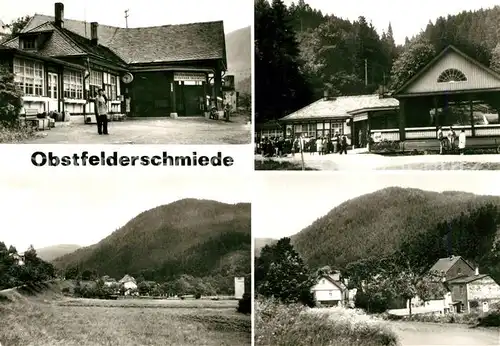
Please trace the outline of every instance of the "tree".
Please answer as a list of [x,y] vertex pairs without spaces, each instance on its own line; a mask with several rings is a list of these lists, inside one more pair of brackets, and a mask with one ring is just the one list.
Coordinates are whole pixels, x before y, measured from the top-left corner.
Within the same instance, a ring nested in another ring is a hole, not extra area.
[[438,277],[428,271],[428,268],[419,268],[413,267],[408,259],[403,259],[400,257],[398,263],[393,261],[387,273],[389,280],[385,283],[389,285],[385,288],[390,291],[392,296],[401,297],[407,301],[408,301],[409,313],[410,317],[412,314],[412,299],[417,296],[423,301],[427,301],[434,297],[440,297],[437,299],[443,299],[445,292],[444,286]]
[[426,38],[421,38],[416,40],[407,47],[394,63],[391,72],[391,87],[394,91],[398,89],[433,59],[436,54],[435,50],[431,43]]
[[21,90],[14,81],[14,75],[7,66],[0,65],[0,125],[11,127],[19,124],[19,115],[23,105],[22,96],[22,92]]
[[184,274],[175,281],[174,287],[175,293],[179,296],[183,295],[192,294],[194,293],[194,288],[192,284],[194,280],[192,276]]
[[23,28],[25,27],[27,23],[31,20],[32,16],[26,15],[27,16],[16,18],[18,19],[14,20],[9,24],[4,25],[10,29],[10,37],[8,38],[12,38],[18,36]]
[[65,268],[67,269],[64,271],[64,277],[68,280],[77,279],[79,274],[78,267],[74,266],[74,267]]
[[276,119],[309,103],[312,96],[306,81],[300,72],[301,64],[299,57],[299,46],[292,25],[292,18],[282,0],[273,0],[271,5],[265,0],[257,0],[255,5],[255,114],[257,123],[272,119]]
[[91,270],[87,269],[83,271],[81,275],[81,279],[87,281],[91,280],[95,280],[98,276],[96,271],[95,270]]
[[148,295],[150,292],[150,287],[147,282],[143,281],[140,281],[137,287],[138,291],[141,296]]
[[410,258],[400,252],[396,254],[379,259],[376,265],[368,268],[364,275],[366,275],[361,285],[361,294],[356,303],[358,307],[366,308],[370,312],[381,312],[387,309],[391,301],[401,298],[408,302],[410,316],[412,313],[412,301],[417,295],[423,302],[435,298],[442,300],[446,291],[439,277],[434,274],[429,272],[428,267],[423,267],[417,266],[411,262]]
[[498,73],[500,73],[500,43],[498,43],[491,53],[491,58],[490,65],[491,69],[492,69]]
[[257,292],[266,297],[273,297],[285,303],[294,303],[299,302],[306,305],[311,306],[315,304],[311,289],[315,282],[314,278],[300,256],[294,249],[290,242],[290,238],[282,238],[274,245],[264,247],[257,261],[256,266],[260,273],[259,282],[256,282],[257,286]]

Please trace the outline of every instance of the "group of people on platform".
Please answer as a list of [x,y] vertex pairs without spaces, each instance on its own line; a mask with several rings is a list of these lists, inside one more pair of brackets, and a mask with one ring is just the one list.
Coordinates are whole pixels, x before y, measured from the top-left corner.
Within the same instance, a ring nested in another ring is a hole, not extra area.
[[348,143],[346,135],[337,133],[333,137],[327,136],[313,138],[309,138],[302,135],[298,136],[293,139],[290,137],[269,137],[271,138],[264,137],[255,141],[256,149],[255,147],[256,154],[260,154],[266,157],[282,157],[288,155],[295,155],[295,153],[306,152],[313,154],[324,155],[334,153],[347,154]]
[[449,127],[448,131],[445,135],[441,126],[439,126],[437,133],[437,138],[440,144],[440,152],[441,156],[444,152],[454,152],[458,148],[460,155],[464,154],[466,146],[466,134],[463,128],[458,136],[452,126]]

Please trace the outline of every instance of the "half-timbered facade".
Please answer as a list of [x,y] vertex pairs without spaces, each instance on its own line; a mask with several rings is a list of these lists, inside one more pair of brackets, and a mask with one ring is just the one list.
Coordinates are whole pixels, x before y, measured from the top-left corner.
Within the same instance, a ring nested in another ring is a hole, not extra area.
[[212,105],[222,108],[223,92],[223,75],[227,68],[223,21],[140,28],[120,28],[73,20],[64,19],[64,7],[62,3],[55,3],[55,17],[36,14],[28,23],[19,36],[4,43],[0,48],[0,60],[8,62],[16,76],[16,80],[24,91],[25,107],[33,107],[37,110],[45,112],[55,111],[84,116],[86,122],[93,122],[94,113],[92,100],[99,88],[103,88],[108,98],[109,113],[125,113],[130,116],[201,116]]

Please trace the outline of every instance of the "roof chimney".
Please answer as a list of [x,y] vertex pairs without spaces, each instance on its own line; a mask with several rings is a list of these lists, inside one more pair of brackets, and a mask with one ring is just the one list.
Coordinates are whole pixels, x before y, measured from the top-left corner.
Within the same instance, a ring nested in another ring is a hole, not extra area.
[[55,3],[55,25],[58,27],[62,28],[64,24],[64,4],[59,2]]
[[324,91],[323,99],[326,100],[330,99],[329,98],[329,92],[326,88]]
[[91,22],[91,43],[95,45],[99,44],[98,43],[98,25],[100,25],[96,22]]
[[475,274],[476,276],[479,275],[479,269],[477,266],[475,269]]

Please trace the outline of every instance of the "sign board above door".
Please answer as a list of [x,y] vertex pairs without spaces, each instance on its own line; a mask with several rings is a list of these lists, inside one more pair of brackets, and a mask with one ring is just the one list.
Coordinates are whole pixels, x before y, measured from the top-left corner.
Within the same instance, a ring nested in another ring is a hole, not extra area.
[[204,73],[188,72],[174,72],[174,81],[190,81],[205,82],[206,80],[206,76]]

